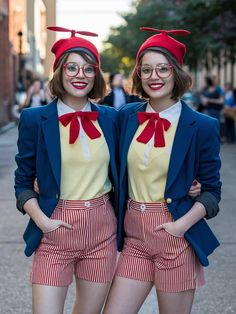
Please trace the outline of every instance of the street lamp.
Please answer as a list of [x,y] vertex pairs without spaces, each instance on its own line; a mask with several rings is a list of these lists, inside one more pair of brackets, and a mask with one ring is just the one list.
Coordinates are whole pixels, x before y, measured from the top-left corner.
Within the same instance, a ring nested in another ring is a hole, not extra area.
[[22,38],[23,34],[22,31],[19,31],[17,34],[17,35],[19,38],[19,63],[18,76],[18,80],[21,84],[22,82],[22,60],[23,62],[22,57]]

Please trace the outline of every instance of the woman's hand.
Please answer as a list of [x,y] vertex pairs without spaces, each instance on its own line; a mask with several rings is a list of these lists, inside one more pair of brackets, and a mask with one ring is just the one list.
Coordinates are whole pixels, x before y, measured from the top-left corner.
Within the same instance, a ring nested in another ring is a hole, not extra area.
[[194,198],[199,195],[200,195],[201,191],[201,184],[196,180],[195,179],[192,183],[192,186],[191,186],[189,191],[188,194],[190,197]]
[[184,215],[177,220],[172,222],[164,223],[160,225],[155,228],[156,231],[164,229],[169,233],[177,237],[181,237],[195,224],[200,220],[206,216],[206,211],[204,205],[199,202],[195,202],[190,210]]
[[40,193],[38,183],[37,178],[35,178],[34,183],[34,191],[39,194]]
[[36,198],[32,198],[28,200],[27,200],[24,205],[24,209],[26,212],[32,219],[35,223],[42,231],[44,233],[50,232],[62,226],[66,228],[72,229],[71,225],[61,220],[52,219],[46,216],[39,206],[38,201]]
[[39,228],[42,230],[43,233],[47,233],[55,230],[62,226],[69,229],[72,229],[72,225],[69,224],[61,220],[51,219],[47,217],[43,217],[45,218],[40,222]]
[[[71,225],[61,220],[52,219],[45,216],[43,218],[42,216],[38,223],[36,223],[43,233],[47,233],[53,231],[62,226],[66,228],[67,228],[71,229],[72,227]],[[38,183],[37,178],[35,178],[34,183],[34,191],[39,194],[40,193]]]
[[160,225],[155,228],[155,231],[159,231],[163,229],[168,233],[176,237],[183,237],[186,231],[185,227],[176,220],[177,221],[172,222],[164,223]]

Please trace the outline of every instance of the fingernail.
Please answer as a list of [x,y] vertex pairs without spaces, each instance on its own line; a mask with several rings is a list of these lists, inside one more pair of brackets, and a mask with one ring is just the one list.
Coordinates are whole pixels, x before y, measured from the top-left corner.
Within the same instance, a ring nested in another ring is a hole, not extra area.
[[198,185],[197,184],[197,180],[194,180],[193,183],[194,186]]

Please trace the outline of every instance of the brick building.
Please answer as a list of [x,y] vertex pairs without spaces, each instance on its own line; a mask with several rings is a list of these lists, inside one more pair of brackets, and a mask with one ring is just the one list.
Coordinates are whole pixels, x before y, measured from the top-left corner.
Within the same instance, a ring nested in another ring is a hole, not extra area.
[[0,54],[0,67],[1,71],[0,80],[0,127],[8,123],[11,119],[11,105],[14,93],[14,88],[11,83],[12,81],[12,69],[13,67],[11,55],[12,51],[12,46],[9,40],[9,1],[5,0],[0,0],[0,41],[1,45]]
[[[50,47],[55,40],[56,34],[51,34],[48,36],[46,29],[46,25],[56,25],[56,0],[0,0],[0,67],[1,71],[0,80],[0,128],[9,123],[12,119],[12,107],[15,103],[15,95],[16,89],[20,86],[27,88],[29,82],[33,76],[50,77],[50,70],[51,66],[50,62],[52,57],[49,53]],[[49,55],[49,58],[45,56]]]

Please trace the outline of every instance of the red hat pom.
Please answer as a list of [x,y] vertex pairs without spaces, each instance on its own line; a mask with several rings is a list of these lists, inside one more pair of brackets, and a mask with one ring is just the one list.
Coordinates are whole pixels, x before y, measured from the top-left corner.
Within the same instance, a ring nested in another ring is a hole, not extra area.
[[51,49],[51,50],[55,55],[55,59],[53,67],[54,72],[56,68],[56,66],[60,58],[65,52],[70,50],[72,49],[76,49],[80,50],[82,47],[82,49],[86,49],[91,53],[93,54],[96,59],[98,63],[99,66],[100,64],[100,58],[99,53],[95,45],[91,42],[83,38],[75,36],[78,34],[86,36],[90,36],[94,37],[99,36],[95,33],[86,31],[78,31],[56,26],[50,26],[46,29],[53,31],[65,32],[69,32],[71,33],[71,37],[58,40],[59,41],[55,42]]
[[161,30],[153,28],[147,27],[140,27],[140,30],[146,31],[150,31],[162,33],[166,34],[181,35],[187,35],[191,34],[191,32],[186,30]]
[[98,34],[91,32],[85,31],[81,31],[71,30],[66,28],[55,26],[50,26],[46,28],[49,30],[61,32],[71,32],[71,37],[74,37],[76,33],[82,35],[94,37],[97,37],[98,35]]
[[148,48],[154,47],[158,47],[163,48],[170,52],[181,65],[183,63],[183,59],[186,51],[186,46],[169,35],[186,35],[190,34],[190,32],[186,30],[161,30],[153,28],[147,27],[141,27],[140,30],[147,31],[157,32],[159,34],[156,34],[148,38],[141,46],[137,54],[136,61],[137,63],[141,52]]

